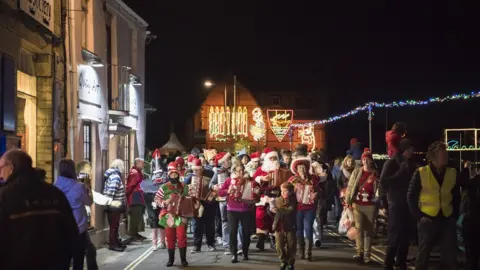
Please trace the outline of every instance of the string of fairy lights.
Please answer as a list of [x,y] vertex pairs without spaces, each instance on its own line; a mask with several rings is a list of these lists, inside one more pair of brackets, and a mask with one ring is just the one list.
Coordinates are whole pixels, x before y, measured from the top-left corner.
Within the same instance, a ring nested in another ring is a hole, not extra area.
[[478,92],[474,92],[463,94],[455,94],[448,96],[442,97],[438,97],[430,98],[426,100],[413,100],[397,101],[389,103],[373,102],[369,102],[361,106],[357,107],[352,110],[342,114],[334,116],[321,120],[306,123],[296,124],[290,125],[293,127],[303,127],[326,124],[334,122],[357,114],[360,112],[375,108],[396,108],[410,106],[421,106],[428,105],[434,103],[440,103],[459,100],[466,100],[474,98],[480,98],[480,91],[476,91]]

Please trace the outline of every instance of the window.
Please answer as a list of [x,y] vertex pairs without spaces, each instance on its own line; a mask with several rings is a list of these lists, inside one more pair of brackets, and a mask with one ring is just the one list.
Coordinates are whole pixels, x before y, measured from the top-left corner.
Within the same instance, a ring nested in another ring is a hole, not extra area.
[[92,134],[91,127],[91,123],[87,122],[83,124],[83,140],[84,138],[83,147],[83,160],[91,162],[92,161],[91,156],[92,143],[91,142]]
[[272,97],[272,105],[280,105],[280,98],[278,97]]
[[124,156],[125,174],[125,179],[127,179],[129,172],[130,166],[130,137],[128,134],[124,136]]
[[17,71],[17,78],[16,111],[17,135],[21,137],[21,149],[26,152],[29,153],[33,160],[33,165],[36,166],[37,142],[37,83],[36,78],[20,71]]

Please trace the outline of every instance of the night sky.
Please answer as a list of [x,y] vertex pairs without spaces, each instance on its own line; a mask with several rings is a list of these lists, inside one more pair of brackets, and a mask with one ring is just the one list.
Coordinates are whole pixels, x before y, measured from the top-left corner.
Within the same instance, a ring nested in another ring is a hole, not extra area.
[[[467,6],[461,1],[449,1],[448,6],[442,1],[408,1],[224,1],[183,1],[127,0],[127,4],[150,24],[149,30],[159,37],[146,47],[146,88],[147,102],[160,110],[147,119],[147,147],[159,147],[168,140],[171,115],[180,140],[189,135],[184,132],[184,120],[193,116],[206,94],[201,85],[204,79],[223,80],[231,74],[236,74],[240,82],[253,92],[277,90],[305,92],[323,91],[329,99],[329,116],[344,112],[368,101],[388,101],[425,98],[480,90],[480,44],[477,7]],[[468,128],[480,125],[480,119],[476,121],[480,100],[474,101],[460,101],[426,107],[376,110],[373,124],[374,152],[385,152],[384,133],[395,121],[406,121],[409,134],[420,150],[425,150],[429,143],[442,137],[444,128]],[[331,124],[327,128],[328,143],[327,150],[330,155],[343,155],[349,140],[353,136],[368,145],[368,124],[366,112]]]

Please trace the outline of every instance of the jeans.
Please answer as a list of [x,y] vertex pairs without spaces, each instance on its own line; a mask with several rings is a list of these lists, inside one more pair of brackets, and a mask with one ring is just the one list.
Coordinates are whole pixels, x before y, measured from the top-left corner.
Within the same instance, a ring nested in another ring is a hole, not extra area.
[[297,238],[301,239],[299,238],[305,239],[311,242],[313,242],[313,225],[315,218],[316,213],[316,209],[314,207],[313,209],[303,210],[297,210],[296,218],[297,234]]
[[252,219],[251,211],[244,212],[240,212],[228,211],[228,218],[230,226],[230,237],[231,241],[230,246],[230,252],[233,254],[237,254],[238,249],[237,244],[238,246],[237,240],[239,227],[239,221],[241,224],[242,234],[243,250],[244,256],[248,254],[250,243],[251,217]]
[[121,244],[119,240],[119,232],[118,234],[119,229],[121,216],[122,214],[119,212],[107,212],[107,218],[109,226],[109,242],[108,244],[113,247],[119,247]]
[[388,229],[388,246],[386,252],[385,265],[389,267],[393,267],[395,263],[400,266],[406,267],[406,263],[410,241],[410,224],[411,216],[408,205],[398,205],[390,204],[388,214],[389,212]]
[[[222,234],[223,246],[225,249],[229,249],[230,245],[230,230],[231,230],[227,215],[227,207],[226,202],[220,202],[219,205],[220,213],[220,217],[222,224]],[[243,235],[239,234],[237,234],[237,239],[238,247],[241,248],[242,246],[243,240]],[[243,227],[240,227],[240,231],[241,229],[243,234]],[[248,237],[250,237],[250,233],[248,233]]]
[[341,217],[341,214],[343,210],[343,205],[342,207],[341,201],[339,195],[335,195],[334,198],[334,212],[336,220],[336,222],[340,222],[339,221]]
[[204,211],[202,217],[192,219],[195,223],[194,232],[194,246],[200,248],[202,244],[203,234],[205,233],[208,246],[215,246],[215,221],[216,205],[208,203],[203,203]]
[[84,270],[84,259],[86,256],[87,262],[87,270],[97,270],[98,266],[96,260],[96,248],[92,243],[89,236],[88,232],[84,232],[79,235],[77,244],[74,252],[73,259],[73,270]]

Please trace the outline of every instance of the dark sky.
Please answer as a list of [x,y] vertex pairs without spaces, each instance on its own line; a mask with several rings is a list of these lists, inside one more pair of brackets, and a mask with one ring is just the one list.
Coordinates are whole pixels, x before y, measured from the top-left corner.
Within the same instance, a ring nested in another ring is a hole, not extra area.
[[[329,99],[329,116],[346,111],[369,100],[384,101],[412,98],[424,98],[480,90],[480,43],[478,21],[478,6],[468,6],[462,1],[449,1],[448,6],[442,1],[275,1],[268,0],[254,1],[183,1],[127,0],[128,4],[150,24],[150,31],[159,37],[146,47],[146,80],[147,102],[160,109],[158,113],[148,118],[147,147],[160,147],[168,138],[170,119],[172,115],[178,137],[190,136],[183,133],[183,123],[187,117],[191,117],[198,107],[203,96],[202,83],[205,78],[220,80],[234,72],[242,83],[254,92],[280,90],[305,92],[324,91]],[[448,127],[473,127],[479,101],[461,101],[437,106],[375,111],[374,130],[374,151],[379,152],[384,149],[384,129],[397,121],[407,121],[409,133],[422,149],[429,143],[442,136],[442,129]],[[343,154],[350,137],[356,137],[368,144],[368,126],[366,113],[330,125],[328,129],[328,150],[332,155]]]

